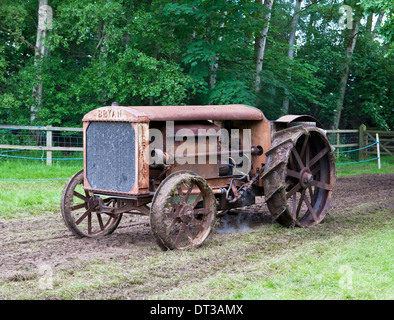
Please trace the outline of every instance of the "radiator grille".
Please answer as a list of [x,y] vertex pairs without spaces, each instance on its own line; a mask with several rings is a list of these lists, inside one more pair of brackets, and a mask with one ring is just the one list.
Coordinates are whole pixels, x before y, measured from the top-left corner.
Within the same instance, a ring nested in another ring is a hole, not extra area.
[[91,122],[87,129],[86,136],[86,168],[87,180],[93,189],[100,189],[112,191],[129,192],[135,184],[135,132],[130,123],[108,122]]

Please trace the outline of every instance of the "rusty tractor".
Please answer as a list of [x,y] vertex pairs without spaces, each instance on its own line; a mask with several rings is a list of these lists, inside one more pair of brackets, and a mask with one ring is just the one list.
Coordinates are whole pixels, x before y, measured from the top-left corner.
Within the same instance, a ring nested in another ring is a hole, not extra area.
[[112,233],[117,227],[124,213],[149,215],[151,231],[161,249],[185,249],[202,245],[210,233],[218,216],[232,209],[253,205],[257,196],[264,196],[273,219],[285,227],[309,227],[320,223],[327,214],[335,182],[335,161],[332,147],[320,123],[310,115],[288,115],[270,122],[259,109],[244,105],[178,106],[144,106],[122,107],[115,103],[108,107],[101,107],[86,114],[83,119],[84,149],[84,169],[76,173],[64,186],[61,203],[61,212],[66,225],[75,236],[82,237],[100,237]]

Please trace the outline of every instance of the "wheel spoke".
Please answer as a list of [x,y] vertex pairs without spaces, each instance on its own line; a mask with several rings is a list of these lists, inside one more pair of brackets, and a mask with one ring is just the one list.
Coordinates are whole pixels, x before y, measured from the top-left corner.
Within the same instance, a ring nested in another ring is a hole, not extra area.
[[194,215],[200,215],[198,214],[207,215],[209,213],[206,208],[201,208],[197,209],[194,209]]
[[299,179],[300,175],[299,172],[289,169],[287,169],[287,175],[291,177]]
[[193,237],[188,226],[188,225],[185,224],[185,228],[186,234],[190,243],[193,243]]
[[291,154],[290,153],[289,160],[289,167],[292,167],[290,168],[295,169],[296,167],[294,161],[293,155]]
[[303,201],[305,197],[305,193],[306,189],[303,189],[301,195],[298,205],[295,215],[295,218],[297,218],[299,214],[302,204]]
[[175,246],[177,247],[181,238],[185,231],[185,229],[184,231],[186,225],[184,224],[183,223],[176,238],[175,242]]
[[202,193],[200,191],[200,193],[196,198],[192,204],[193,205],[191,205],[194,210],[195,207],[198,203],[202,197]]
[[182,204],[183,204],[187,203],[185,201],[185,197],[184,197],[182,189],[180,183],[177,187],[178,195]]
[[75,222],[77,226],[78,225],[91,213],[91,210],[89,209]]
[[99,221],[99,223],[101,231],[105,230],[104,229],[104,227],[101,215],[102,214],[96,213],[98,221]]
[[309,135],[305,137],[303,145],[300,153],[300,157],[302,158],[306,149],[309,148],[308,142],[309,140]]
[[169,201],[170,206],[175,207],[179,206],[178,205],[177,202],[176,204],[173,198],[173,196],[170,196],[168,201]]
[[304,197],[304,201],[306,204],[309,210],[312,215],[312,216],[316,223],[317,221],[318,223],[318,219],[314,210],[312,206],[307,197]]
[[314,181],[311,182],[311,186],[312,185],[319,188],[327,190],[333,190],[333,189],[332,185],[319,181],[314,180]]
[[310,167],[311,167],[325,155],[330,149],[331,148],[327,147],[322,150],[315,156],[313,158],[310,162]]
[[320,166],[318,164],[311,172],[314,177],[320,170]]
[[169,235],[171,231],[174,227],[176,224],[177,220],[175,219],[173,219],[171,223],[166,229],[166,234]]
[[187,192],[185,196],[185,203],[188,203],[189,197],[194,186],[194,182],[191,182],[190,186],[188,188]]
[[308,169],[309,168],[310,154],[310,148],[309,144],[306,148],[305,159],[305,165]]
[[170,212],[166,214],[166,217],[170,219],[174,218],[174,219],[179,216],[179,212],[182,207],[182,206],[178,204],[175,204],[173,205],[168,208]]
[[288,199],[294,194],[301,188],[301,184],[299,183],[295,186],[287,193],[286,198],[287,199]]
[[82,203],[82,204],[75,205],[71,207],[71,211],[77,210],[83,208],[87,207],[86,206],[86,203]]
[[76,191],[74,191],[73,194],[75,196],[86,202],[87,201],[87,197],[83,196],[83,195]]
[[201,220],[196,219],[194,215],[193,214],[193,219],[194,225],[196,225],[198,229],[198,231],[199,233],[203,231],[203,221]]
[[304,165],[298,152],[295,147],[292,150],[293,153],[297,161],[297,162],[300,167],[300,169],[303,169],[304,167]]

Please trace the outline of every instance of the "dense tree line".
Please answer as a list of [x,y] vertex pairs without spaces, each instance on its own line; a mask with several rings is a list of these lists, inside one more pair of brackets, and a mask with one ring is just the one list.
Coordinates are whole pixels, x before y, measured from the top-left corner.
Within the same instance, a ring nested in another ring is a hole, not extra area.
[[[384,129],[391,129],[394,123],[393,86],[393,0],[178,0],[0,0],[0,122],[16,124],[46,124],[70,126],[79,126],[83,115],[94,108],[116,101],[121,105],[228,104],[244,103],[260,108],[270,120],[285,114],[313,114],[327,127],[338,128],[358,127],[361,123]],[[40,17],[43,6],[49,6],[44,29]]]

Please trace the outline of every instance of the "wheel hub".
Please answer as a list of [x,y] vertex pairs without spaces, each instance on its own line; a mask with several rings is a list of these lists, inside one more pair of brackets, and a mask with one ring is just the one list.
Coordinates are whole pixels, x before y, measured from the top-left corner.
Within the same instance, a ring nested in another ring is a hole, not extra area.
[[182,221],[186,223],[189,223],[192,219],[194,214],[193,207],[190,205],[183,205],[180,211],[179,216]]
[[305,189],[309,187],[310,184],[313,180],[313,176],[309,168],[305,168],[301,170],[300,175],[300,181],[301,187]]
[[92,211],[97,211],[99,208],[99,203],[97,197],[98,196],[93,196],[88,199],[88,209],[90,209]]

